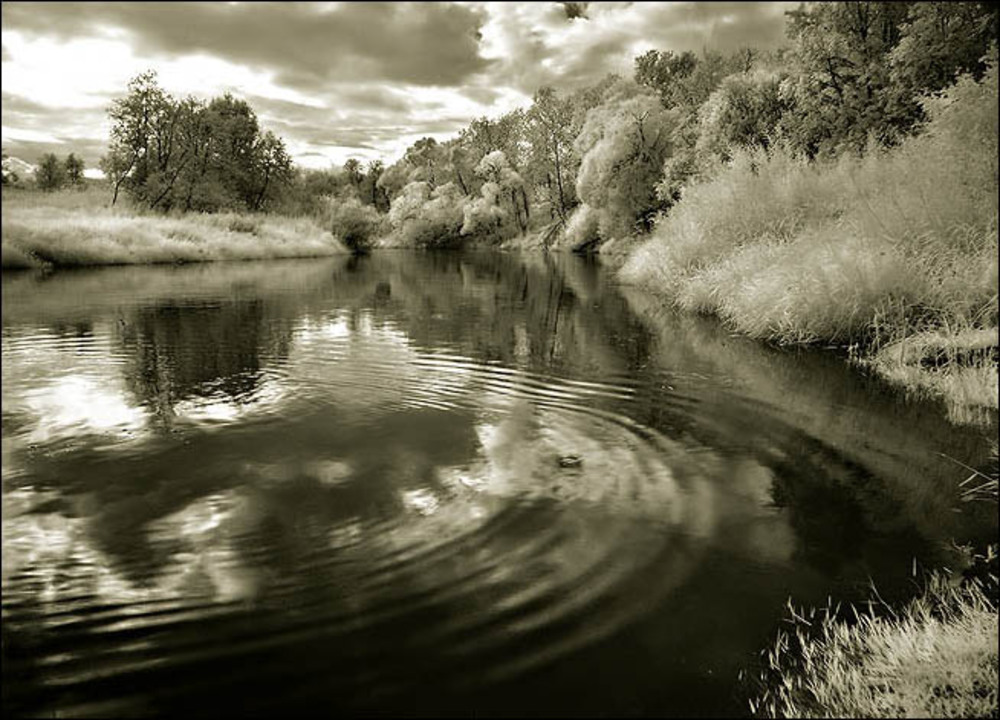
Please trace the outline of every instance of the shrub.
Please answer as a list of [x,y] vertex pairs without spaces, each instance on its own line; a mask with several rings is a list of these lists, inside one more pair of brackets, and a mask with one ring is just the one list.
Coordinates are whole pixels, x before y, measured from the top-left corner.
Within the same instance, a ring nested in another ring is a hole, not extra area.
[[328,198],[324,214],[324,223],[331,231],[351,252],[360,253],[368,251],[382,232],[383,218],[374,207],[362,204],[357,198]]

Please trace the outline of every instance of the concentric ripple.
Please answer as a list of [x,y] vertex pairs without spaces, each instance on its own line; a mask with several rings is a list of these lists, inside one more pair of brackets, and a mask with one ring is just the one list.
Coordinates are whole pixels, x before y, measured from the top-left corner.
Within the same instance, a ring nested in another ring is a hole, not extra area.
[[[551,694],[555,713],[592,698],[633,698],[654,714],[676,710],[662,688],[724,696],[712,663],[740,661],[757,646],[760,627],[776,621],[792,580],[813,589],[819,572],[866,575],[870,516],[884,516],[911,534],[912,517],[861,462],[781,416],[780,402],[741,389],[737,377],[699,361],[656,362],[650,342],[614,298],[582,285],[576,303],[556,271],[475,260],[412,258],[344,272],[304,265],[305,271],[238,268],[186,277],[174,270],[125,277],[108,271],[109,301],[92,294],[101,284],[89,275],[65,279],[67,305],[24,281],[4,293],[18,314],[3,316],[3,678],[5,712],[24,715],[267,714],[282,712],[493,710],[475,699],[535,682],[544,688],[509,705],[523,710]],[[865,487],[865,511],[837,499],[854,486]],[[715,624],[753,615],[754,622],[714,632]],[[670,338],[670,352],[686,352],[681,338]],[[593,685],[604,675],[614,675],[616,687]],[[831,524],[847,538],[829,539]],[[926,527],[941,526],[928,510]]]

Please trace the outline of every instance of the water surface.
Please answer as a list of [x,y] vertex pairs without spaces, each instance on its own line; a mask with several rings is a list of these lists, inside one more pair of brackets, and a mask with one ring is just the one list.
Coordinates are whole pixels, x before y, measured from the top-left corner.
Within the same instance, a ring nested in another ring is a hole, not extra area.
[[584,259],[478,253],[397,253],[363,258],[89,270],[3,276],[3,688],[5,713],[29,715],[290,714],[380,711],[411,714],[716,715],[746,712],[738,678],[779,626],[785,604],[864,598],[873,579],[885,597],[909,592],[912,569],[951,562],[950,544],[996,536],[996,509],[961,502],[958,484],[968,473],[941,453],[974,467],[987,460],[989,431],[952,426],[938,404],[909,401],[827,353],[781,351],[732,336],[712,321],[668,313]]

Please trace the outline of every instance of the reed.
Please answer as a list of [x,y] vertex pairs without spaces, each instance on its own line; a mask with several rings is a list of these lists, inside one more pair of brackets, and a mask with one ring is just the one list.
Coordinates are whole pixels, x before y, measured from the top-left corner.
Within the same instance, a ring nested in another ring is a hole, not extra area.
[[994,582],[992,596],[978,580],[957,584],[941,573],[933,574],[921,594],[898,610],[876,599],[866,609],[829,607],[807,613],[788,604],[792,630],[780,632],[757,679],[759,691],[750,702],[751,713],[759,717],[997,717],[998,622]]
[[3,269],[61,266],[195,262],[218,260],[247,260],[323,256],[346,252],[346,248],[328,231],[311,219],[234,213],[167,215],[139,214],[128,209],[87,205],[75,207],[62,195],[34,193],[22,197],[5,194],[0,251]]
[[[656,293],[680,308],[715,315],[740,333],[778,343],[821,343],[853,348],[856,359],[916,392],[928,392],[948,399],[956,418],[975,418],[974,408],[997,410],[996,335],[998,308],[997,69],[994,65],[980,84],[964,78],[942,98],[927,101],[932,118],[926,130],[892,151],[876,151],[823,164],[795,160],[779,147],[770,153],[734,152],[734,161],[711,179],[688,189],[675,209],[656,227],[650,239],[634,251],[621,271],[622,279]],[[948,353],[928,355],[934,348],[949,347]]]

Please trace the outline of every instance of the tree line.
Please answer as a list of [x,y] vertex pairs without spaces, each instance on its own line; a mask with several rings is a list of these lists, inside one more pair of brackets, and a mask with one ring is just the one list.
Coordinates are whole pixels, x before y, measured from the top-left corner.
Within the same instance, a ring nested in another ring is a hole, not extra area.
[[320,171],[294,170],[280,138],[262,131],[250,106],[228,95],[205,103],[192,99],[177,101],[159,89],[152,74],[140,75],[111,109],[112,143],[102,165],[117,196],[120,187],[149,208],[193,210],[248,209],[315,215],[358,248],[377,234],[394,233],[401,243],[423,246],[455,245],[471,240],[494,242],[535,231],[547,242],[563,236],[575,248],[649,230],[655,220],[682,199],[685,187],[713,175],[741,147],[769,152],[777,147],[810,163],[891,147],[922,128],[927,119],[920,99],[945,89],[962,73],[980,78],[997,49],[998,8],[985,2],[853,2],[807,3],[788,13],[786,46],[769,53],[746,47],[735,53],[651,51],[635,58],[632,77],[608,76],[593,85],[568,93],[544,86],[535,93],[531,105],[494,118],[478,117],[451,140],[419,139],[394,163],[348,161],[343,168]]
[[[52,191],[57,190],[67,185],[77,188],[84,186],[84,161],[72,153],[61,160],[53,153],[46,153],[40,157],[33,173],[36,187],[44,191]],[[6,186],[11,185],[20,185],[22,181],[16,170],[8,166],[8,156],[4,151],[3,158],[2,184]]]

